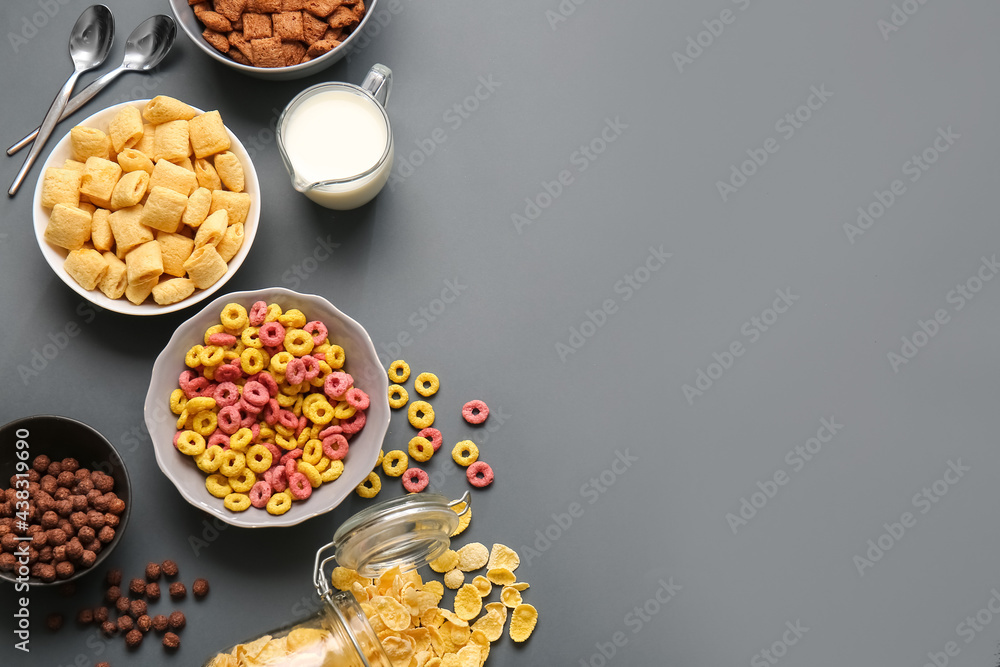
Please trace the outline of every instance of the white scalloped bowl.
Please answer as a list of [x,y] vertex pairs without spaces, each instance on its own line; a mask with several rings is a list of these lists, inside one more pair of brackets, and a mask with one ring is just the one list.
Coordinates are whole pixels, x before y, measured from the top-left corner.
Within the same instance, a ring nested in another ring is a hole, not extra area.
[[[373,343],[363,327],[321,296],[301,294],[282,288],[230,293],[217,298],[180,326],[155,361],[144,406],[145,423],[151,436],[157,464],[187,502],[233,526],[251,528],[291,526],[333,510],[364,480],[374,467],[389,425],[388,378],[380,363]],[[226,304],[236,301],[248,309],[257,300],[280,304],[283,310],[298,308],[311,320],[320,320],[328,327],[330,341],[344,348],[346,356],[345,370],[355,379],[355,385],[369,394],[371,401],[364,428],[351,439],[343,473],[340,478],[316,488],[308,499],[295,502],[287,513],[276,517],[254,506],[243,512],[233,512],[225,508],[222,500],[209,494],[205,486],[206,474],[197,468],[191,457],[181,454],[173,445],[177,417],[169,411],[169,396],[178,386],[178,377],[186,368],[183,357],[191,346],[203,343],[204,331],[219,322],[220,313]]]
[[[125,299],[110,299],[98,289],[87,291],[65,271],[64,264],[68,251],[45,241],[44,234],[51,213],[41,205],[41,193],[44,173],[47,168],[60,166],[71,157],[70,136],[69,132],[56,144],[40,169],[33,200],[33,222],[36,239],[43,255],[55,274],[76,293],[101,308],[122,314],[143,316],[158,315],[177,311],[199,303],[219,290],[238,270],[248,255],[258,230],[261,207],[259,180],[249,154],[236,135],[227,128],[231,142],[230,150],[237,156],[243,166],[245,177],[245,191],[252,197],[247,219],[244,224],[245,236],[242,247],[230,261],[226,272],[215,284],[204,290],[197,290],[189,297],[177,303],[163,306],[149,300],[137,306]],[[93,127],[106,132],[111,121],[120,109],[127,105],[135,106],[141,110],[149,100],[145,99],[127,102],[109,107],[92,115],[77,125]],[[195,107],[200,114],[204,111]]]

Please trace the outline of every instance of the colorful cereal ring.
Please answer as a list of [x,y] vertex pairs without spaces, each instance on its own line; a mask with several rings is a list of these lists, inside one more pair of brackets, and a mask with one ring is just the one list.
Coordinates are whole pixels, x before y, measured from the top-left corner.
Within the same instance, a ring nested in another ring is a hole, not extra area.
[[483,461],[477,461],[468,467],[466,473],[468,481],[474,486],[478,488],[482,488],[490,485],[494,479],[494,474],[491,467]]
[[272,487],[267,481],[259,481],[254,484],[249,493],[250,502],[256,509],[265,508],[272,494]]
[[462,416],[469,424],[481,424],[486,420],[489,414],[489,408],[482,400],[473,400],[466,403],[462,409]]
[[345,395],[345,399],[350,405],[358,410],[366,410],[370,404],[370,398],[365,392],[358,388],[354,387],[347,391]]
[[443,442],[442,434],[437,428],[429,427],[418,432],[418,436],[428,439],[432,444],[434,451],[437,451],[441,446]]
[[298,500],[304,500],[310,497],[313,488],[308,479],[302,472],[296,472],[289,476],[289,490],[294,498]]
[[328,436],[322,440],[322,444],[323,454],[331,460],[341,460],[348,454],[349,446],[347,439],[342,435],[337,432]]
[[405,490],[412,493],[418,493],[424,490],[428,485],[429,481],[429,477],[427,473],[421,469],[417,468],[410,468],[404,473],[402,482]]

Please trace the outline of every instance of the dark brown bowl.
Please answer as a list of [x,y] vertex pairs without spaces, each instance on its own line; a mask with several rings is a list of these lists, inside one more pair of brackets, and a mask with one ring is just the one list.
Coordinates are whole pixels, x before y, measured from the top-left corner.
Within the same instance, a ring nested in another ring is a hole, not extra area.
[[[0,427],[0,486],[7,489],[11,477],[15,474],[18,457],[17,441],[24,439],[28,444],[28,464],[38,455],[44,454],[55,460],[71,457],[77,459],[82,467],[92,470],[100,470],[112,476],[115,482],[114,492],[125,502],[125,508],[119,519],[114,538],[100,551],[93,566],[85,569],[79,569],[70,577],[47,583],[30,576],[27,580],[30,585],[43,586],[61,584],[78,579],[98,569],[122,539],[130,515],[132,499],[130,481],[124,463],[112,444],[95,429],[79,421],[65,417],[49,415],[38,415],[17,420]],[[0,572],[0,579],[13,583],[17,581],[16,574],[11,572]],[[24,429],[29,432],[25,438]]]

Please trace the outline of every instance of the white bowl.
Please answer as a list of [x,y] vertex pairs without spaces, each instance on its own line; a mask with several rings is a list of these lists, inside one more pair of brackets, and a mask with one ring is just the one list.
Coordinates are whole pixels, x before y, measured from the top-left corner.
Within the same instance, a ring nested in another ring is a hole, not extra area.
[[205,28],[196,17],[192,8],[186,0],[170,0],[170,6],[175,18],[191,41],[204,53],[213,59],[227,66],[257,78],[271,80],[294,80],[314,74],[332,65],[346,55],[351,44],[366,26],[376,7],[378,0],[366,0],[366,11],[364,17],[354,30],[338,47],[323,55],[307,62],[292,66],[276,68],[266,68],[244,65],[233,60],[212,47],[201,35]]
[[[107,297],[99,290],[87,291],[65,271],[64,264],[68,251],[45,241],[44,234],[51,212],[40,205],[44,171],[50,167],[61,167],[66,160],[71,158],[70,136],[68,132],[54,147],[40,170],[33,201],[33,219],[36,239],[44,257],[56,275],[74,291],[91,302],[104,309],[124,314],[145,316],[169,313],[194,305],[216,292],[236,273],[249,253],[258,229],[261,206],[259,181],[250,156],[243,145],[232,131],[227,129],[231,142],[230,150],[239,158],[245,172],[245,190],[251,197],[251,205],[244,225],[245,235],[242,247],[230,261],[226,273],[212,286],[204,290],[197,290],[189,297],[177,303],[164,306],[149,301],[137,306],[123,298],[115,300]],[[122,107],[129,105],[142,109],[149,100],[136,100],[105,108],[77,124],[99,129],[107,133],[110,122]]]
[[[365,479],[375,466],[389,423],[388,378],[379,361],[374,345],[363,327],[320,296],[299,294],[283,288],[230,293],[217,298],[178,328],[155,361],[144,407],[145,422],[151,437],[157,464],[188,502],[232,525],[246,528],[291,526],[332,510]],[[351,374],[357,386],[369,394],[371,400],[364,428],[351,439],[343,473],[337,480],[323,484],[305,501],[295,501],[287,513],[276,517],[255,507],[236,513],[225,508],[222,500],[209,494],[205,486],[206,474],[197,468],[192,459],[176,450],[173,445],[177,417],[169,411],[169,396],[178,386],[178,377],[185,370],[184,357],[189,347],[203,342],[204,331],[218,322],[220,314],[226,303],[237,302],[248,309],[257,300],[280,304],[283,310],[298,308],[311,320],[320,320],[328,327],[330,341],[344,348],[346,356],[345,370]]]

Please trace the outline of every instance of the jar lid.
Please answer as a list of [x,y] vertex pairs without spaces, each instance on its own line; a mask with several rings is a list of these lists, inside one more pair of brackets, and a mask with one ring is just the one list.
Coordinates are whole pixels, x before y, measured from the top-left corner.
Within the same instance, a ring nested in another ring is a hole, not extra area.
[[396,566],[406,570],[418,568],[444,554],[450,546],[450,536],[459,525],[459,514],[452,508],[462,502],[469,506],[469,493],[455,502],[439,494],[412,494],[375,505],[352,516],[335,533],[332,544],[339,565],[356,571],[363,576],[373,578]]

